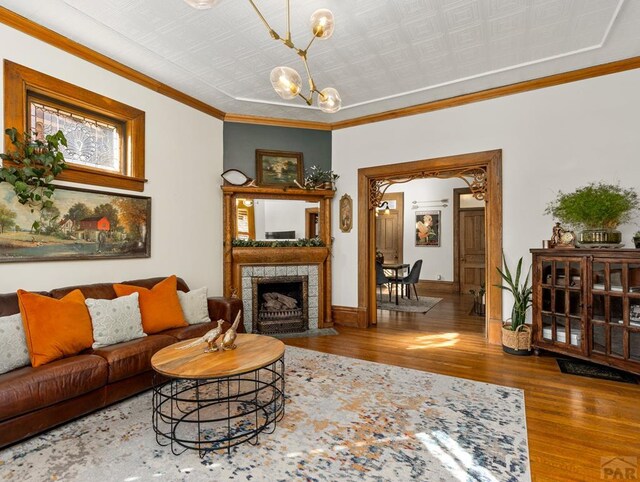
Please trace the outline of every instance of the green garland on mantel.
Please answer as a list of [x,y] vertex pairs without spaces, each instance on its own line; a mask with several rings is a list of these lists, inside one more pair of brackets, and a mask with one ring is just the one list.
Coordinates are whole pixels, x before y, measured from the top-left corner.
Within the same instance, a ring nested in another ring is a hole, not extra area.
[[232,239],[232,247],[270,248],[283,247],[326,247],[326,244],[321,239],[316,237],[317,238],[292,240],[276,240],[272,241],[268,240],[254,240]]

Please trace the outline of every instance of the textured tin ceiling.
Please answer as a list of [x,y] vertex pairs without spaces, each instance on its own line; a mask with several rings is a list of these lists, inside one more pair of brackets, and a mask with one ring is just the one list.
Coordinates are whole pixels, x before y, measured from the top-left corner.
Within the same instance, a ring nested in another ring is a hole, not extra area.
[[[331,122],[362,116],[638,55],[640,54],[640,0],[601,0],[322,0],[292,1],[293,40],[304,46],[309,39],[308,20],[314,9],[329,7],[336,17],[336,31],[331,39],[315,42],[308,56],[318,88],[332,86],[340,90],[344,108],[335,115],[325,114],[298,101],[282,101],[271,88],[268,74],[276,65],[289,65],[302,72],[302,65],[293,52],[272,40],[246,0],[222,0],[211,10],[195,10],[181,0],[1,0],[2,5],[45,26],[228,113]],[[275,30],[284,31],[284,2],[280,0],[256,0]]]

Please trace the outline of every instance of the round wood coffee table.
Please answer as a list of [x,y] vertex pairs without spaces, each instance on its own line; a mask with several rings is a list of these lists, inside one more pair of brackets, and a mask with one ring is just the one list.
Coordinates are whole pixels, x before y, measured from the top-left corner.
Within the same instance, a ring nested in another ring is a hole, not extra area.
[[157,442],[162,446],[170,445],[173,453],[177,455],[189,449],[197,450],[201,457],[208,451],[226,450],[245,442],[256,444],[260,433],[272,433],[285,413],[284,344],[279,340],[271,337],[253,334],[238,334],[235,350],[204,353],[207,344],[203,342],[193,347],[183,348],[194,341],[188,340],[174,344],[159,351],[152,357],[151,364],[155,372],[153,395],[153,424]]

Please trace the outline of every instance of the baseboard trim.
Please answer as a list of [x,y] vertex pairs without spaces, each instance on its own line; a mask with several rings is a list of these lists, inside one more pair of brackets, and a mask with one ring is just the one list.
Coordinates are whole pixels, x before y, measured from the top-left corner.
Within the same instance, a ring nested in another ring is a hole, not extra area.
[[449,281],[423,280],[420,280],[417,285],[418,290],[443,292],[450,293],[459,293],[459,284],[455,282]]
[[332,320],[335,325],[358,328],[364,315],[364,310],[357,307],[334,306],[332,308]]

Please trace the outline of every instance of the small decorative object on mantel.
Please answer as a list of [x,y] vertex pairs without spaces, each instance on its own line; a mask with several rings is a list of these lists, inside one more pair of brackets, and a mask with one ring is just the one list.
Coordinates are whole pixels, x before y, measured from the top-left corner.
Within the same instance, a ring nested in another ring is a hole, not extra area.
[[221,177],[229,184],[236,186],[240,186],[255,187],[256,185],[255,181],[247,176],[241,171],[236,169],[229,169],[222,173]]
[[336,190],[336,182],[340,175],[334,173],[332,170],[324,170],[314,165],[306,171],[306,175],[304,179],[304,185],[296,183],[300,188],[311,190],[314,189],[319,189]]
[[634,188],[624,188],[617,184],[607,184],[600,182],[589,184],[576,190],[572,193],[559,192],[555,200],[548,204],[545,213],[551,215],[563,224],[580,229],[577,235],[577,242],[578,246],[594,248],[611,248],[622,247],[622,233],[616,229],[621,224],[628,223],[640,208],[640,200]]
[[552,232],[552,236],[549,242],[549,248],[575,248],[576,237],[574,231],[569,231],[564,229],[558,221],[554,226]]
[[497,267],[497,269],[505,284],[495,286],[509,292],[513,295],[514,301],[510,320],[503,324],[502,331],[502,339],[503,351],[509,354],[523,356],[532,355],[531,347],[532,335],[531,328],[526,323],[526,314],[528,310],[532,305],[532,288],[529,284],[531,270],[530,266],[522,285],[520,282],[522,271],[523,258],[519,258],[514,279],[503,256],[504,271]]
[[341,197],[339,206],[340,210],[340,227],[341,231],[347,233],[351,231],[352,227],[352,215],[353,207],[352,198],[347,194],[345,194]]
[[376,262],[382,264],[384,263],[384,255],[380,250],[376,250],[376,254],[375,259]]
[[640,231],[637,231],[634,236],[633,238],[636,249],[640,249]]
[[303,181],[303,153],[299,152],[276,151],[256,149],[256,174],[258,186],[281,187],[294,187]]
[[[5,161],[5,166],[0,166],[0,183],[7,182],[12,186],[20,204],[28,206],[32,214],[36,208],[42,213],[54,210],[53,194],[56,188],[52,183],[57,176],[68,167],[60,146],[67,147],[67,141],[61,130],[52,135],[46,135],[43,139],[27,133],[21,134],[14,128],[9,128],[4,131],[14,148],[8,153],[0,154],[0,158]],[[40,223],[37,219],[33,221],[32,230],[38,232],[40,228]]]

